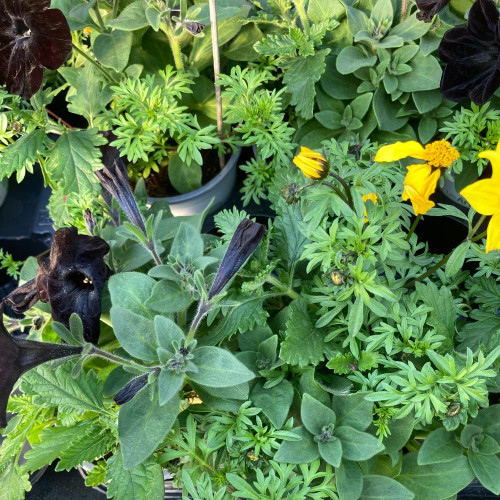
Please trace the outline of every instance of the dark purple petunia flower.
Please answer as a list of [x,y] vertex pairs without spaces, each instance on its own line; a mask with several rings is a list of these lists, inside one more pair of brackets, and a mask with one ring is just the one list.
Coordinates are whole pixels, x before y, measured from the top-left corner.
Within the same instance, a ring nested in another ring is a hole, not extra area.
[[454,27],[446,32],[439,46],[439,57],[447,65],[444,69],[441,81],[441,92],[446,99],[457,102],[463,101],[469,97],[477,105],[482,105],[489,99],[500,85],[500,24],[499,13],[495,4],[492,0],[477,0],[470,9],[467,27],[463,26]]
[[209,300],[220,293],[243,265],[257,247],[260,242],[265,235],[265,231],[263,226],[248,219],[244,219],[238,226],[230,242],[214,281],[210,290],[208,297]]
[[3,308],[3,304],[0,308],[0,428],[5,427],[7,423],[6,410],[9,397],[17,380],[26,372],[35,367],[45,362],[65,357],[78,355],[82,352],[82,347],[73,346],[40,342],[17,338],[9,334],[4,325],[2,320]]
[[416,15],[417,19],[428,23],[431,22],[435,14],[436,14],[446,6],[451,0],[416,0],[416,4],[419,10]]
[[65,17],[59,9],[50,9],[50,0],[0,0],[0,84],[6,84],[9,92],[28,99],[41,87],[43,76],[43,67],[50,69],[56,69],[63,64],[72,49],[72,41],[69,27]]
[[[101,147],[104,168],[95,172],[103,188],[103,196],[107,204],[111,207],[111,195],[116,199],[131,222],[147,236],[144,222],[130,187],[127,174],[127,169],[125,164],[121,158],[117,148],[108,144]],[[103,135],[110,141],[117,138],[112,132],[105,132]]]
[[39,259],[39,268],[35,279],[28,282],[15,290],[4,299],[5,303],[13,308],[18,313],[24,312],[38,300],[50,302],[52,318],[69,328],[69,319],[72,313],[76,313],[81,318],[84,329],[84,337],[86,341],[97,344],[100,330],[101,298],[101,293],[104,282],[110,275],[110,270],[103,260],[104,255],[109,252],[109,245],[102,239],[95,236],[79,235],[75,227],[58,229],[55,233],[49,257]]
[[134,396],[148,384],[149,373],[147,373],[133,379],[128,383],[115,395],[114,400],[117,405],[122,405],[133,399]]

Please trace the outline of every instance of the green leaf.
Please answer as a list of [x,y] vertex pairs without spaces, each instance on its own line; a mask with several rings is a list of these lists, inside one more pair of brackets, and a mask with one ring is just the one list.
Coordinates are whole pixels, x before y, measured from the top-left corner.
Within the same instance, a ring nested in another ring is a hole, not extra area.
[[328,19],[340,19],[345,13],[345,8],[340,0],[331,0],[326,2],[322,0],[309,0],[307,8],[307,16],[312,23],[319,23]]
[[257,25],[256,23],[249,23],[243,27],[236,38],[223,53],[224,56],[231,60],[238,61],[251,61],[258,59],[259,55],[253,46],[262,39],[264,35]]
[[90,125],[93,126],[94,121],[98,115],[105,112],[106,106],[112,98],[112,92],[109,86],[102,81],[96,69],[93,65],[89,64],[79,68],[65,67],[59,68],[58,71],[70,85],[66,98],[68,102],[68,110],[76,114],[81,115],[86,118]]
[[423,115],[436,108],[442,103],[443,99],[440,90],[436,88],[436,90],[417,92],[413,93],[412,97],[416,107],[420,114]]
[[292,429],[292,432],[298,435],[301,439],[297,441],[283,441],[274,456],[274,460],[278,462],[301,464],[310,463],[319,457],[318,447],[312,436],[303,426]]
[[363,486],[363,476],[360,468],[357,463],[343,460],[340,465],[336,470],[336,484],[339,494],[340,500],[357,500],[361,494]]
[[306,429],[314,436],[320,435],[323,427],[331,424],[335,424],[336,420],[336,415],[333,410],[332,410],[318,401],[308,394],[304,393],[302,398],[301,411],[301,420]]
[[438,428],[428,435],[418,453],[418,464],[423,465],[447,462],[451,461],[462,455],[462,448],[455,438],[454,434],[443,428]]
[[134,31],[145,27],[149,25],[145,12],[147,5],[144,0],[138,0],[131,3],[124,8],[117,18],[107,21],[105,26],[109,26],[126,31]]
[[389,424],[390,435],[383,440],[383,444],[385,447],[384,453],[389,454],[398,452],[408,441],[412,433],[415,422],[414,416],[410,415],[409,416],[395,420]]
[[56,471],[69,470],[76,467],[86,461],[91,462],[102,457],[108,453],[115,444],[116,440],[110,430],[97,425],[86,428],[86,432],[80,432],[77,438],[72,440],[69,446],[65,447],[60,456],[60,459],[56,467]]
[[397,115],[400,109],[399,105],[391,100],[384,90],[382,86],[379,86],[375,92],[373,99],[373,109],[381,130],[390,132],[398,130],[406,124],[408,120],[408,117],[398,117]]
[[431,90],[439,88],[441,78],[442,70],[436,58],[431,55],[426,57],[419,53],[408,63],[412,67],[412,71],[399,76],[399,89],[404,92],[414,92],[418,91]]
[[291,94],[291,104],[296,106],[296,111],[302,118],[307,119],[312,118],[313,114],[315,92],[315,83],[319,81],[325,69],[325,59],[331,49],[324,49],[317,52],[313,55],[294,59],[287,63],[283,79],[283,82],[286,86],[286,91]]
[[361,295],[356,298],[353,306],[349,309],[348,322],[348,332],[350,337],[355,337],[359,331],[363,323],[364,313],[363,301]]
[[118,452],[107,461],[106,481],[110,481],[107,486],[107,498],[113,498],[117,500],[122,500],[149,499],[154,500],[163,498],[165,494],[164,478],[162,468],[158,463],[152,458],[132,468],[126,469],[120,452]]
[[144,274],[136,272],[115,273],[109,280],[108,285],[112,304],[128,310],[133,313],[137,314],[150,319],[154,318],[154,313],[145,306],[145,303],[150,296],[154,287],[157,282],[152,278]]
[[496,495],[500,495],[500,458],[496,455],[485,455],[469,450],[468,457],[471,467],[481,484]]
[[366,393],[361,392],[349,395],[333,395],[332,400],[332,408],[337,418],[336,426],[349,426],[360,431],[364,431],[373,422],[373,402],[364,400]]
[[136,394],[134,398],[120,407],[118,421],[119,439],[124,468],[128,470],[137,466],[146,460],[156,449],[168,433],[178,416],[180,401],[179,397],[174,397],[164,405],[159,405],[158,393],[156,384],[152,383]]
[[[239,497],[252,500],[259,500],[262,498],[255,491],[249,483],[239,475],[234,473],[227,473],[226,477],[229,482],[234,488],[234,492]],[[183,469],[183,476],[186,471]]]
[[190,192],[202,186],[202,166],[194,160],[189,164],[181,159],[178,153],[174,153],[169,159],[168,170],[169,179],[176,190],[182,194]]
[[188,307],[191,302],[191,294],[187,291],[182,289],[181,285],[175,282],[168,280],[163,280],[158,282],[153,289],[151,297],[145,302],[145,306],[157,312],[165,314],[173,313],[182,311]]
[[353,73],[357,70],[364,67],[370,67],[374,66],[377,60],[377,56],[368,56],[360,47],[354,46],[348,46],[343,48],[337,56],[336,65],[338,72],[344,75]]
[[315,113],[314,116],[318,122],[326,128],[333,130],[337,130],[338,129],[343,128],[343,121],[342,123],[343,118],[341,114],[335,111],[331,110],[326,110]]
[[378,441],[375,437],[365,432],[361,432],[349,426],[341,426],[335,428],[334,435],[340,439],[342,443],[343,455],[346,459],[358,461],[361,460],[366,460],[383,450],[383,446]]
[[95,56],[103,66],[111,68],[118,72],[123,71],[127,65],[133,40],[133,33],[126,31],[115,30],[110,33],[102,33],[96,37],[93,44],[93,48]]
[[453,251],[445,266],[445,273],[446,277],[452,277],[461,270],[466,256],[471,244],[471,241],[466,241],[457,246]]
[[476,441],[475,438],[481,435],[482,431],[481,427],[474,425],[469,424],[464,427],[461,432],[460,437],[460,441],[461,445],[465,448],[469,448],[475,446]]
[[412,41],[420,38],[428,32],[432,25],[432,23],[426,23],[421,21],[416,18],[416,13],[414,13],[404,20],[404,21],[397,24],[389,30],[389,35],[393,36],[397,36],[401,38],[406,42]]
[[281,428],[285,422],[288,415],[293,398],[294,393],[292,383],[287,380],[282,380],[279,384],[268,389],[263,389],[264,381],[259,381],[252,390],[250,398],[254,406],[261,408],[263,412],[277,429]]
[[310,364],[316,365],[324,359],[324,336],[321,331],[315,328],[308,314],[307,307],[307,302],[303,299],[297,299],[291,303],[290,307],[291,311],[290,316],[286,324],[286,337],[281,346],[280,357],[287,363],[304,367]]
[[483,434],[479,443],[477,443],[477,453],[485,455],[494,455],[500,453],[500,444],[495,439],[488,435]]
[[358,96],[357,89],[360,81],[353,75],[343,75],[337,71],[336,64],[336,58],[329,56],[326,60],[326,69],[321,78],[321,87],[327,95],[336,99],[353,99]]
[[414,494],[397,481],[388,477],[373,475],[368,475],[363,477],[363,488],[359,500],[411,500],[414,498]]
[[419,465],[417,459],[417,453],[410,453],[403,456],[402,472],[397,478],[398,481],[415,494],[415,500],[446,499],[454,495],[465,487],[474,479],[474,475],[468,464],[467,458],[463,456],[449,462],[436,464],[424,465]]
[[100,414],[106,411],[105,407],[102,400],[102,382],[97,377],[93,370],[89,370],[86,374],[82,372],[74,379],[71,374],[72,368],[74,363],[66,363],[54,369],[47,365],[42,365],[28,372],[24,375],[24,379],[28,382],[32,390],[36,393],[35,400],[55,406],[57,406],[60,412],[74,412],[79,414],[83,414],[87,411],[95,412]]
[[173,348],[172,345],[174,342],[179,343],[185,339],[184,333],[180,327],[174,322],[170,319],[162,316],[155,316],[154,325],[155,323],[155,329],[158,346],[173,352]]
[[339,467],[341,462],[342,456],[342,446],[341,442],[337,437],[333,441],[325,442],[318,442],[318,449],[321,457],[328,463],[334,467]]
[[24,166],[31,168],[37,159],[37,152],[44,150],[43,145],[46,134],[44,129],[37,129],[27,134],[23,135],[14,142],[5,147],[0,149],[0,180],[10,176],[15,172],[19,172]]
[[174,257],[182,262],[192,261],[203,255],[204,247],[203,240],[199,232],[190,224],[182,222],[172,244],[170,252],[170,256]]
[[84,422],[72,427],[65,427],[61,426],[53,427],[49,427],[40,432],[39,437],[39,442],[32,448],[25,453],[26,462],[22,466],[23,470],[32,472],[40,469],[50,464],[62,455],[66,449],[70,447],[72,443],[78,440],[82,435],[86,436],[86,431],[89,427],[88,423]]
[[146,362],[150,362],[157,361],[157,348],[158,348],[153,321],[121,307],[113,306],[110,312],[111,320],[116,337],[124,349],[130,354]]
[[70,317],[70,331],[62,324],[53,320],[52,327],[58,336],[68,344],[78,346],[82,346],[85,342],[83,335],[83,326],[82,322],[80,318],[76,313],[72,313]]
[[255,377],[252,371],[247,368],[232,354],[224,349],[211,346],[198,347],[193,351],[194,357],[193,362],[199,370],[198,372],[188,372],[189,378],[202,385],[209,387],[228,387],[240,384],[251,380]]
[[177,395],[184,384],[185,376],[183,372],[178,374],[170,370],[162,369],[158,378],[158,382],[159,404],[162,405],[166,404],[169,401],[176,395]]
[[31,484],[29,480],[29,476],[27,473],[23,473],[15,461],[11,461],[0,473],[0,491],[2,500],[21,500],[25,498],[25,492],[31,490]]
[[97,129],[94,128],[85,130],[66,130],[58,139],[48,156],[46,167],[51,176],[54,181],[60,181],[65,194],[72,192],[79,192],[86,189],[91,192],[97,192],[98,188],[97,178],[93,172],[102,167],[102,163],[98,160],[102,157],[98,146],[105,144],[106,140],[103,136],[99,135]]

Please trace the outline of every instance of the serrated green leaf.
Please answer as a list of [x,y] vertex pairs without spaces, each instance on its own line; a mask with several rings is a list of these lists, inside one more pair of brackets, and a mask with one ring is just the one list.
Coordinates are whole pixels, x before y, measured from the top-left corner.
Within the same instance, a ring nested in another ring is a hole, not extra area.
[[34,397],[36,401],[47,403],[51,405],[59,407],[59,411],[64,412],[83,414],[87,411],[96,412],[100,414],[106,410],[102,400],[102,383],[97,377],[94,371],[90,370],[85,375],[82,371],[76,379],[72,377],[71,373],[74,363],[68,362],[52,370],[48,365],[42,365],[28,372],[24,375],[24,379],[29,383],[30,387],[36,394]]
[[98,192],[98,183],[97,178],[93,172],[102,167],[102,163],[98,160],[102,157],[98,146],[105,144],[106,140],[103,136],[99,135],[97,129],[86,129],[88,130],[66,131],[59,137],[54,146],[49,152],[46,167],[51,176],[54,181],[61,181],[61,185],[65,194],[72,192],[79,192],[86,189],[91,192]]
[[311,364],[316,365],[324,359],[324,336],[321,331],[315,328],[308,314],[306,301],[302,299],[297,299],[290,305],[291,313],[286,325],[286,337],[281,346],[280,357],[287,363],[301,367]]
[[64,449],[60,456],[60,459],[56,467],[55,471],[68,470],[76,467],[84,462],[91,462],[104,456],[109,452],[116,442],[115,438],[109,429],[103,429],[101,426],[95,425],[88,428],[85,432],[81,432],[77,439],[73,440],[69,446]]
[[32,167],[37,159],[37,152],[43,150],[43,143],[46,135],[44,129],[37,129],[20,137],[13,143],[5,147],[0,149],[0,180],[6,177],[10,177],[14,173],[19,171],[25,166]]
[[106,481],[110,481],[107,486],[107,498],[117,500],[141,500],[145,499],[156,500],[160,500],[164,498],[165,492],[163,472],[161,466],[152,458],[151,458],[132,468],[126,469],[122,459],[121,453],[116,453],[107,462]]
[[0,492],[2,500],[23,500],[26,492],[31,490],[31,484],[29,480],[29,476],[27,473],[23,473],[18,465],[13,461],[7,465],[7,467],[0,472]]

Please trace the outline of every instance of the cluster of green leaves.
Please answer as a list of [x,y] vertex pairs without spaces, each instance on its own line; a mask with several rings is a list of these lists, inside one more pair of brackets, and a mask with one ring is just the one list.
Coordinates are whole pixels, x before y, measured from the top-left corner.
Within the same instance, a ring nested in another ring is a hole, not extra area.
[[439,131],[446,134],[446,139],[451,140],[451,144],[459,150],[460,156],[456,162],[452,165],[451,169],[455,174],[455,185],[458,191],[470,184],[481,174],[488,163],[487,159],[477,157],[479,152],[490,150],[494,150],[500,139],[500,111],[491,106],[489,102],[480,107],[472,103],[470,109],[462,107],[460,111],[456,111],[450,121],[446,121]]
[[20,269],[23,264],[23,261],[16,261],[10,253],[1,248],[0,249],[0,269],[5,269],[7,275],[15,279],[19,278],[20,273]]

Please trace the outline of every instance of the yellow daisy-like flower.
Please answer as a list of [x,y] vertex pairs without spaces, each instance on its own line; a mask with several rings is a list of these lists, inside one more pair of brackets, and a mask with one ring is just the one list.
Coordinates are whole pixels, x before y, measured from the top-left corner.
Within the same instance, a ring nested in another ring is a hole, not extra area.
[[435,205],[429,198],[435,191],[441,172],[440,168],[448,168],[459,156],[458,152],[447,140],[433,141],[424,147],[416,141],[400,142],[380,148],[375,157],[376,162],[389,162],[408,157],[424,160],[423,164],[411,165],[407,167],[408,172],[404,182],[403,200],[410,200],[416,215],[425,213]]
[[301,150],[299,154],[292,159],[294,163],[302,172],[308,178],[316,180],[324,179],[328,175],[329,169],[329,165],[326,159],[323,155],[312,150],[306,147],[301,146]]
[[492,178],[480,180],[464,188],[460,193],[479,214],[491,216],[487,229],[486,253],[500,248],[500,141],[495,151],[486,151],[479,153],[478,157],[489,159],[492,166]]
[[[362,196],[363,203],[364,202],[368,201],[366,200],[370,200],[375,204],[376,204],[378,200],[376,193],[369,193]],[[369,221],[368,217],[367,216],[367,211],[365,206],[364,211],[365,220],[364,221],[365,223]]]

